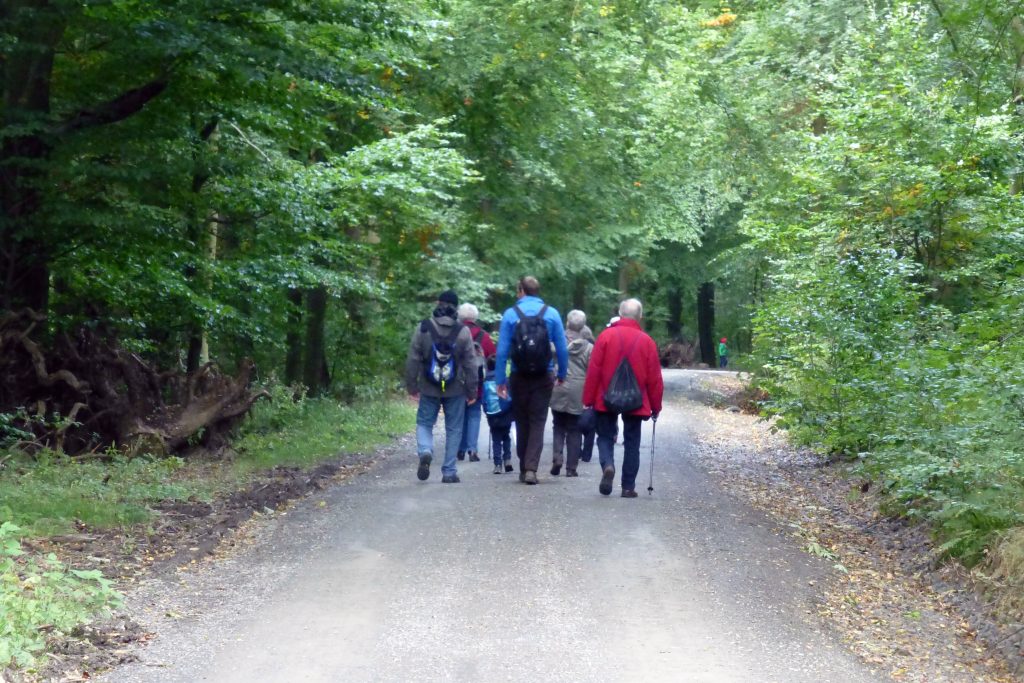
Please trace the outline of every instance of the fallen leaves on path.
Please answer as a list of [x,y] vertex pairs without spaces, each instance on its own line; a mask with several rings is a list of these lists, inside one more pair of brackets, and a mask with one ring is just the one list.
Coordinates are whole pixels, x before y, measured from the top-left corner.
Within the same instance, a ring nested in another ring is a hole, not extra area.
[[832,580],[824,587],[818,614],[860,658],[897,681],[937,683],[1002,683],[1017,680],[1005,662],[977,639],[976,630],[949,598],[964,588],[936,588],[937,574],[932,568],[933,555],[925,532],[879,515],[875,501],[860,492],[862,482],[846,479],[838,467],[825,465],[814,453],[792,447],[772,425],[749,416],[702,406],[687,406],[687,410],[702,411],[703,427],[693,434],[695,455],[727,488],[787,525],[800,547],[833,566]]

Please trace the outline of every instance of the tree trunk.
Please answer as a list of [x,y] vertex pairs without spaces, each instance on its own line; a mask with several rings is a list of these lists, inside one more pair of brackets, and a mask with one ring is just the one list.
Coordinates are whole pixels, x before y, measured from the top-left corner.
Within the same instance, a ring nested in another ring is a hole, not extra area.
[[682,317],[683,301],[681,289],[677,286],[673,286],[667,290],[667,301],[668,317],[666,324],[668,334],[671,339],[681,339],[682,335]]
[[326,359],[325,330],[327,307],[327,292],[325,287],[318,287],[306,291],[306,340],[303,379],[311,395],[321,394],[328,387],[330,379]]
[[576,277],[574,280],[573,297],[572,304],[574,309],[581,310],[585,310],[586,296],[586,289],[585,282],[582,277]]
[[[11,310],[28,307],[45,316],[49,307],[50,255],[47,240],[39,234],[35,219],[41,205],[40,180],[45,173],[42,167],[50,152],[50,147],[38,132],[6,136],[0,149],[0,245],[0,308]],[[2,65],[3,127],[22,126],[26,130],[36,131],[50,115],[50,94],[55,48],[64,31],[64,18],[49,0],[6,0],[0,7],[0,20],[13,25],[14,35]]]
[[699,286],[697,304],[697,311],[700,349],[702,362],[711,367],[716,367],[716,353],[714,345],[714,283],[706,282]]
[[302,308],[302,290],[295,288],[289,288],[286,293],[289,304],[287,316],[287,323],[286,342],[287,352],[285,364],[285,384],[292,385],[302,380],[302,333],[301,329],[303,313]]

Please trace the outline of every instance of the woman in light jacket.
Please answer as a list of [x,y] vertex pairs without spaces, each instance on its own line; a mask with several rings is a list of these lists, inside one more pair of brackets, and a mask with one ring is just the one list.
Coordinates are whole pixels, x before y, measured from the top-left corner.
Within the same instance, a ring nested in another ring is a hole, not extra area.
[[[550,404],[553,416],[553,461],[551,475],[558,476],[564,463],[567,477],[577,477],[577,466],[581,456],[583,436],[578,427],[578,417],[583,411],[582,394],[593,344],[584,337],[586,326],[586,314],[579,310],[573,310],[568,313],[566,321],[566,335],[568,343],[569,361],[565,382],[554,387]],[[567,461],[563,458],[567,451]]]

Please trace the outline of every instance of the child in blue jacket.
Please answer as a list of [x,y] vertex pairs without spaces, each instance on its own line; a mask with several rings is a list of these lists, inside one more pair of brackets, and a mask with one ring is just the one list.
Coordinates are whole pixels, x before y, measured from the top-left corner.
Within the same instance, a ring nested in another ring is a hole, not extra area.
[[514,471],[511,462],[511,447],[512,405],[511,396],[503,400],[498,396],[495,378],[495,359],[492,355],[487,361],[487,370],[483,387],[483,406],[489,428],[493,449],[494,474]]

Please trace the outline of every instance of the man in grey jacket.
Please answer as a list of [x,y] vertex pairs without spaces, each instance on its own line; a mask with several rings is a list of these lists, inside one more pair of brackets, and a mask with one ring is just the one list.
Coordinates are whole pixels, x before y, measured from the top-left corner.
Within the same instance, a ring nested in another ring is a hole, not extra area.
[[442,483],[458,483],[456,456],[461,440],[466,406],[476,403],[478,379],[470,330],[457,321],[458,298],[454,291],[448,290],[439,295],[432,316],[418,324],[412,338],[406,362],[405,383],[410,396],[418,399],[416,438],[419,461],[417,476],[422,481],[428,480],[433,454],[433,431],[440,409],[444,410],[446,438],[442,475]]

